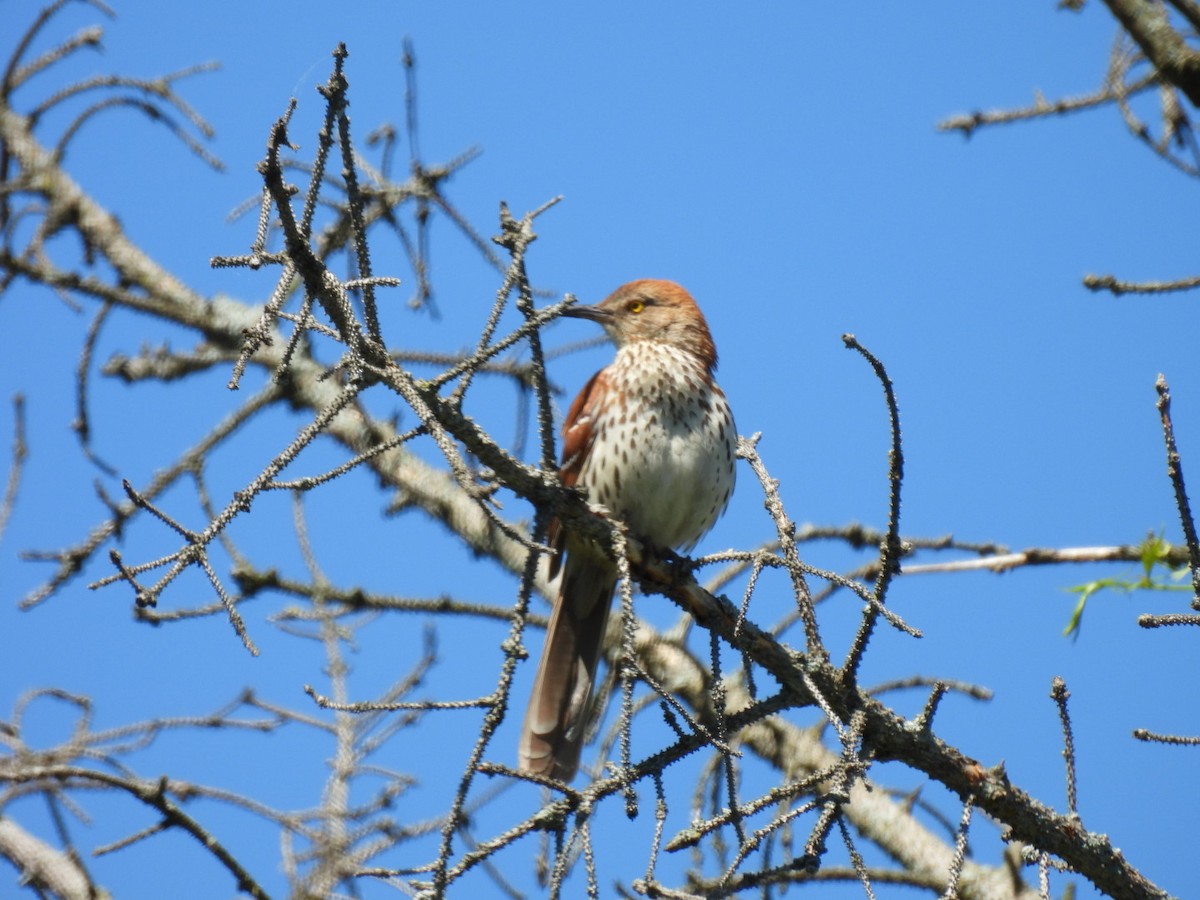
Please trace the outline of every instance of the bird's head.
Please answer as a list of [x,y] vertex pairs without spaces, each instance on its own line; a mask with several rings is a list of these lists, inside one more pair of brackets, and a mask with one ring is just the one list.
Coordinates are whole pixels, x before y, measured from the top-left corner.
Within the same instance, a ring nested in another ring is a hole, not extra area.
[[574,305],[563,312],[565,316],[588,319],[601,325],[618,348],[640,341],[653,341],[673,346],[692,354],[710,370],[715,369],[717,360],[715,346],[705,319],[691,295],[678,283],[657,279],[642,279],[623,284],[598,305]]

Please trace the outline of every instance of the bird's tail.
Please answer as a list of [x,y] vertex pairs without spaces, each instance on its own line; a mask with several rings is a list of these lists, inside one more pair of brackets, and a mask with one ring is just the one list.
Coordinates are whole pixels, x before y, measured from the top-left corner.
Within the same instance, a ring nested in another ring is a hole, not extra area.
[[519,748],[519,763],[522,770],[568,782],[574,779],[590,714],[590,702],[616,580],[616,569],[610,561],[597,554],[579,548],[566,556],[557,601],[553,610],[522,731]]

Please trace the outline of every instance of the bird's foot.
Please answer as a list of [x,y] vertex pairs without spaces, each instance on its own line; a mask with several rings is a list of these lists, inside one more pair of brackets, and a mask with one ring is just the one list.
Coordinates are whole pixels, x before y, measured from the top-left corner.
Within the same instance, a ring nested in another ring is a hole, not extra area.
[[692,574],[698,567],[696,561],[690,557],[681,555],[669,548],[656,548],[658,555],[669,571],[670,583],[674,586],[680,585],[687,581],[692,580]]

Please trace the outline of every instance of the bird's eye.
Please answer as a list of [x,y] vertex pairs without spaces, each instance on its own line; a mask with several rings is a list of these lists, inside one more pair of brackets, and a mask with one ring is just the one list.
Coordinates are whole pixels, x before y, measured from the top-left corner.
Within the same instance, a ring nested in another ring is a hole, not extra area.
[[627,310],[631,313],[636,314],[640,313],[644,310],[645,306],[644,302],[640,300],[633,300],[628,303]]

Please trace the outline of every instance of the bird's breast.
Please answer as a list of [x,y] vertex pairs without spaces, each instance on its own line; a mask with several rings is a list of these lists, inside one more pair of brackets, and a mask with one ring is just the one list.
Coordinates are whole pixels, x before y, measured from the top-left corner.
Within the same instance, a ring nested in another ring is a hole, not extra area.
[[733,490],[736,431],[727,401],[705,368],[683,352],[669,346],[651,348],[634,346],[623,348],[609,370],[609,393],[594,419],[594,440],[580,473],[579,483],[588,489],[589,496],[623,520],[634,535],[661,547],[688,549],[711,527],[724,509]]

